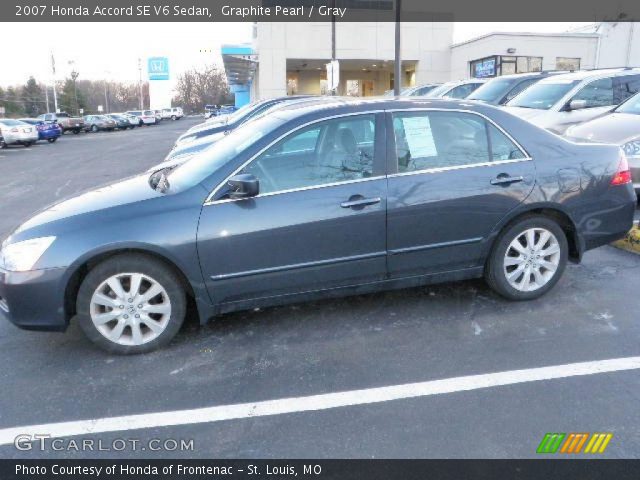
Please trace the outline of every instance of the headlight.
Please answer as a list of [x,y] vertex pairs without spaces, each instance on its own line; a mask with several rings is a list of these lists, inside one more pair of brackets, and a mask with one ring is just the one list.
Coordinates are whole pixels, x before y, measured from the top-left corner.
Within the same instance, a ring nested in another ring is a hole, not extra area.
[[42,237],[5,245],[0,252],[0,266],[6,270],[18,272],[27,271],[31,270],[38,260],[55,240],[56,236]]
[[622,148],[625,153],[627,157],[633,156],[635,157],[640,156],[640,140],[637,140],[626,143]]

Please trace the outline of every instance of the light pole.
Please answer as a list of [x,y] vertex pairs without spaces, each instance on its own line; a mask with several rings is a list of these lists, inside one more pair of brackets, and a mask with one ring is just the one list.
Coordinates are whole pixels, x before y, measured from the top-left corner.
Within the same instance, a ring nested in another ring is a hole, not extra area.
[[52,72],[53,86],[54,108],[55,113],[58,113],[58,106],[56,88],[56,78],[55,61],[52,50],[51,53],[51,64]]
[[105,113],[110,113],[108,95],[108,87],[107,80],[110,74],[110,71],[105,71],[104,87],[105,105]]
[[75,104],[76,114],[78,117],[80,113],[79,110],[79,105],[77,93],[77,86],[76,81],[79,75],[79,72],[75,71],[75,69],[70,73],[73,82],[74,92]]
[[395,16],[395,62],[394,69],[395,73],[394,86],[394,95],[399,97],[401,88],[401,76],[402,72],[401,63],[401,52],[400,48],[401,36],[401,25],[400,21],[401,15],[400,16],[401,8],[401,0],[395,0],[396,7]]
[[142,62],[140,58],[138,58],[139,79],[139,92],[140,110],[143,110],[143,98],[142,77]]

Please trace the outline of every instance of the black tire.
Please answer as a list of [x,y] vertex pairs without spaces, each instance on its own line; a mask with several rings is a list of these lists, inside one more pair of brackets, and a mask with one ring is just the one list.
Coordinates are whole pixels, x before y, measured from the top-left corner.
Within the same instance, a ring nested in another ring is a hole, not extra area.
[[[556,221],[547,217],[536,215],[530,215],[522,218],[508,225],[497,238],[487,261],[485,272],[485,279],[490,287],[499,294],[508,299],[517,301],[530,300],[540,297],[549,291],[560,279],[566,266],[568,255],[568,243],[565,233]],[[560,248],[560,255],[557,267],[551,278],[542,286],[536,290],[524,292],[513,287],[506,278],[504,262],[510,243],[528,229],[541,228],[548,230],[555,236]]]
[[79,134],[81,130],[79,129],[75,129],[74,128],[73,133],[77,135],[78,134]]
[[33,142],[24,142],[23,145],[26,149],[27,148],[31,147],[32,143]]
[[0,140],[0,149],[3,149],[7,148],[7,144],[2,140],[1,142]]
[[52,137],[54,138],[49,138],[47,139],[49,143],[54,143],[56,142],[58,137]]
[[98,129],[97,125],[92,125],[90,129],[92,131],[90,132],[97,133],[99,131],[99,127]]
[[[179,277],[170,267],[152,257],[142,254],[119,254],[100,263],[89,272],[81,284],[76,301],[77,316],[80,327],[88,338],[94,343],[106,351],[125,355],[146,353],[167,345],[178,332],[182,325],[186,312],[186,294]],[[168,295],[171,305],[171,314],[165,330],[152,340],[139,345],[123,345],[110,341],[95,327],[90,315],[90,302],[95,291],[105,280],[112,276],[121,273],[141,273],[152,278],[164,288]]]
[[175,121],[176,120],[176,116],[174,115],[172,115],[171,118],[172,121]]

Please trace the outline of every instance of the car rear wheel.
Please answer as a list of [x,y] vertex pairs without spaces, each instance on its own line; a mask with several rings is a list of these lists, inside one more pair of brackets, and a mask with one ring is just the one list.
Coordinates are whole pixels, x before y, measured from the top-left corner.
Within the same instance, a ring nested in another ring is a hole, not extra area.
[[80,129],[74,129],[73,132],[74,134],[78,134],[80,133]]
[[491,288],[501,295],[512,300],[528,300],[538,298],[550,290],[560,278],[565,268],[568,256],[568,244],[564,232],[554,220],[540,216],[526,217],[506,228],[495,242],[484,275]]
[[79,324],[88,338],[106,351],[121,354],[136,354],[148,352],[167,345],[180,329],[186,313],[186,298],[184,289],[176,273],[161,262],[144,255],[124,254],[109,258],[90,271],[80,287],[77,299],[77,308]]
[[172,121],[175,121],[176,120],[176,116],[174,115],[172,115],[171,118]]
[[27,148],[31,146],[32,144],[32,142],[25,142],[24,141],[23,146]]
[[57,137],[55,137],[47,139],[49,143],[55,143],[57,139]]
[[96,125],[92,125],[91,127],[91,131],[94,133],[98,132],[99,129],[98,128]]

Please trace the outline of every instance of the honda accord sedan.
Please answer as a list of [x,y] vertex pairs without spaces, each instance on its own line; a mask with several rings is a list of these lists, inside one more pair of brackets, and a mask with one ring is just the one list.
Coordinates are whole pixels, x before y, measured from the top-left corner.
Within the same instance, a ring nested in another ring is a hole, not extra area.
[[568,261],[578,262],[587,251],[622,237],[632,225],[636,199],[625,154],[616,145],[572,143],[491,106],[461,101],[414,99],[337,99],[287,106],[227,135],[213,148],[178,167],[154,174],[130,178],[67,200],[42,211],[21,225],[2,243],[0,267],[0,312],[19,327],[35,330],[65,330],[71,321],[77,321],[90,340],[109,351],[125,354],[147,352],[167,344],[182,326],[188,301],[194,302],[201,323],[226,312],[291,302],[480,277],[507,300],[528,300],[542,296],[558,282]]

